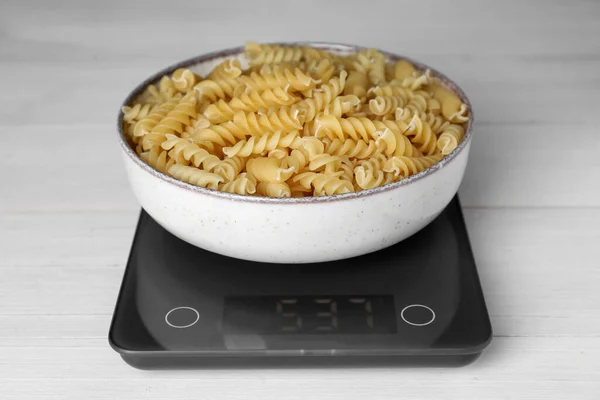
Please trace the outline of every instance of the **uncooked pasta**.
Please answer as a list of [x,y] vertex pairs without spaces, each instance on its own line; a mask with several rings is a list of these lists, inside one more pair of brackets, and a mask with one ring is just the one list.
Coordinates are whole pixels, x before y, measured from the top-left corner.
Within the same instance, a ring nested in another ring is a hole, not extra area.
[[123,130],[130,144],[143,161],[162,173],[193,185],[240,195],[278,197],[329,196],[370,189],[405,179],[430,167],[455,150],[463,139],[471,112],[458,95],[427,71],[420,70],[406,60],[390,61],[380,52],[373,49],[361,50],[353,54],[341,55],[310,47],[269,45],[247,43],[244,58],[233,58],[222,61],[205,78],[186,68],[180,68],[151,85],[132,103],[123,108]]

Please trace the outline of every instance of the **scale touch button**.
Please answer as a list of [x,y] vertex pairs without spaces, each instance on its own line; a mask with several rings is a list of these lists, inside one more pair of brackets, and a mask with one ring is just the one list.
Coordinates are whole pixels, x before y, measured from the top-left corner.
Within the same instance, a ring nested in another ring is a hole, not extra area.
[[181,329],[190,327],[197,323],[199,319],[199,314],[197,310],[190,307],[183,306],[171,309],[165,316],[165,321],[170,327],[177,328]]
[[413,304],[405,307],[401,312],[401,317],[403,321],[410,325],[415,326],[425,326],[430,324],[434,321],[436,316],[434,311],[429,307],[424,305],[418,304]]

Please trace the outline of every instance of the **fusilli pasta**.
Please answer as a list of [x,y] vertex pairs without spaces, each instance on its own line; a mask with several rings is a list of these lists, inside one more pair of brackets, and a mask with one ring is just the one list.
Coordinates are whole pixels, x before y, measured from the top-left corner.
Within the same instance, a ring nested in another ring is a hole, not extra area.
[[414,115],[405,134],[407,136],[412,136],[411,142],[422,145],[417,149],[427,155],[432,155],[436,152],[437,146],[437,137],[432,131],[429,125],[421,120],[418,115]]
[[198,186],[205,187],[211,189],[218,189],[218,184],[222,182],[223,178],[219,175],[193,167],[178,164],[174,164],[169,168],[168,173],[179,180]]
[[248,42],[245,54],[251,66],[245,70],[238,58],[222,60],[205,79],[186,68],[180,68],[151,85],[132,103],[122,108],[123,131],[130,145],[144,162],[161,172],[193,185],[240,195],[257,195],[277,198],[334,195],[369,189],[404,179],[431,166],[456,149],[465,136],[465,126],[471,113],[459,96],[428,71],[419,70],[407,60],[388,62],[381,52],[370,48],[345,56],[309,47],[265,45]]
[[281,198],[287,197],[291,197],[291,190],[289,185],[285,182],[259,182],[257,186],[258,193],[263,196]]
[[353,187],[352,183],[346,180],[342,180],[338,176],[324,173],[306,172],[297,175],[293,178],[293,182],[297,182],[302,185],[305,189],[314,188],[314,192],[316,196],[342,194],[353,191]]
[[237,178],[229,182],[219,185],[219,190],[226,192],[238,194],[243,195],[251,195],[256,193],[256,184],[251,180],[247,177],[247,173],[240,173]]
[[277,132],[267,134],[260,136],[253,136],[246,140],[241,140],[231,147],[227,147],[223,148],[223,152],[229,157],[232,157],[236,155],[243,157],[247,157],[253,154],[262,154],[281,147],[294,147],[294,142],[299,140],[299,131],[293,131],[285,134],[280,131]]
[[262,157],[251,159],[247,161],[247,170],[257,181],[264,182],[286,182],[294,173],[294,167],[285,167],[282,160],[276,158]]
[[408,176],[416,174],[438,162],[443,156],[440,154],[432,156],[415,157],[395,156],[388,160],[384,166],[384,171],[392,173],[397,177],[403,178],[407,178]]
[[123,118],[125,122],[131,124],[144,118],[148,116],[154,107],[152,104],[137,104],[132,107],[126,106],[122,108],[123,115],[124,114]]
[[437,141],[437,146],[443,155],[446,155],[452,152],[458,145],[462,139],[464,135],[464,129],[461,125],[451,124],[446,127],[440,135]]
[[199,79],[193,72],[186,68],[179,68],[173,72],[172,79],[175,88],[180,92],[186,93],[191,90]]
[[303,100],[298,103],[299,108],[305,110],[305,122],[311,122],[317,115],[320,112],[338,96],[339,96],[344,89],[345,81],[347,74],[344,70],[339,77],[332,78],[329,83],[321,86],[320,88],[313,90],[312,97]]
[[274,64],[284,62],[295,62],[300,61],[303,57],[303,49],[300,47],[293,47],[279,46],[263,45],[252,42],[248,42],[246,45],[246,55],[250,61],[250,65],[267,64]]
[[299,91],[304,91],[313,88],[316,84],[315,79],[308,75],[298,68],[293,71],[287,68],[282,68],[278,66],[274,66],[267,73],[259,74],[254,72],[247,76],[243,76],[239,77],[238,82],[252,90],[261,91],[277,88],[284,88],[288,87],[288,92]]

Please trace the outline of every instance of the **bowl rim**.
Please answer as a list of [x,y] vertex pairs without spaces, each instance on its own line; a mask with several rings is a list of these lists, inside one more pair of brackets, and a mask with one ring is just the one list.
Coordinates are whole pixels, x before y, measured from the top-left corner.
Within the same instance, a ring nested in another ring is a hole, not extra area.
[[[405,60],[410,62],[420,71],[429,70],[433,76],[440,79],[446,87],[450,88],[461,100],[467,107],[470,116],[463,139],[453,151],[431,166],[418,173],[399,181],[369,189],[337,195],[281,198],[242,195],[196,186],[174,178],[155,169],[143,161],[131,147],[127,141],[123,127],[123,107],[128,106],[151,84],[155,84],[165,75],[169,75],[179,68],[188,68],[218,58],[238,56],[245,51],[244,45],[207,53],[178,62],[162,69],[148,77],[136,86],[127,96],[120,107],[117,119],[117,129],[120,146],[128,157],[140,168],[163,181],[189,191],[218,198],[253,203],[282,204],[308,204],[332,202],[362,198],[397,189],[432,175],[437,171],[456,158],[466,148],[472,137],[472,128],[474,121],[474,115],[471,103],[462,89],[452,80],[442,73],[428,65],[399,54],[377,49],[391,61]],[[264,44],[296,47],[305,46],[326,50],[353,52],[374,48],[370,47],[332,42],[310,41],[301,41],[297,42],[273,42]]]

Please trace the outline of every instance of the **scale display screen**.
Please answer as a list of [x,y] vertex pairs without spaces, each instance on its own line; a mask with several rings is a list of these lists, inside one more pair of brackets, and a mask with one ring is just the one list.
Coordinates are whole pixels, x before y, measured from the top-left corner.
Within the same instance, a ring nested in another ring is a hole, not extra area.
[[228,334],[353,334],[392,334],[397,332],[396,317],[393,296],[389,295],[335,296],[238,296],[225,298],[223,321],[223,333]]

